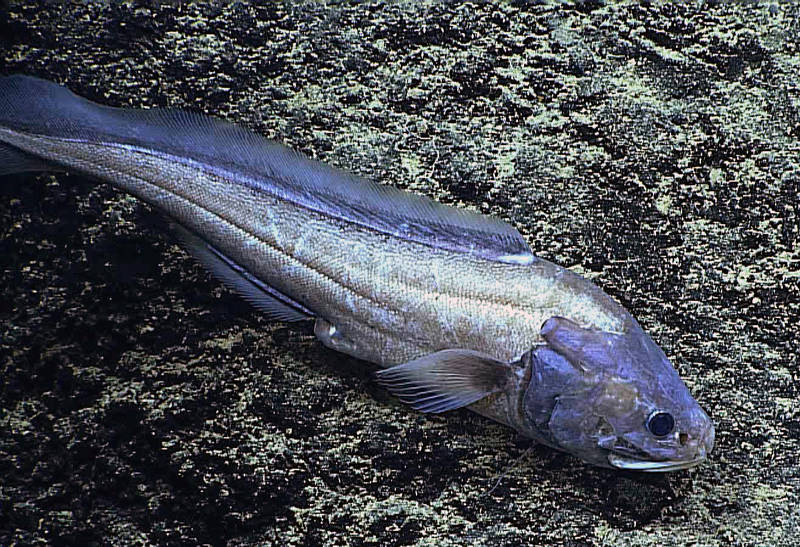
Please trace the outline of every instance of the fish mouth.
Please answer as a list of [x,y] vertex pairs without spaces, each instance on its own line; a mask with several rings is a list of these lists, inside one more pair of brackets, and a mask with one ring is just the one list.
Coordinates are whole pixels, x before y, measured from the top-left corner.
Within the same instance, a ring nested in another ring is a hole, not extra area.
[[608,460],[612,467],[624,470],[644,472],[670,472],[689,469],[693,468],[705,461],[706,457],[700,457],[690,460],[668,460],[658,461],[646,460],[623,456],[611,452],[608,456]]

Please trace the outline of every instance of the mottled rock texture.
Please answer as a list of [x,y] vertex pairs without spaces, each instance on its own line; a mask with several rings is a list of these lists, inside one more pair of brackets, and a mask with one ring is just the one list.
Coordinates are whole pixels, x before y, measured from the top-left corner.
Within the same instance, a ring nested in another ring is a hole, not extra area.
[[504,218],[519,228],[539,255],[585,274],[622,302],[658,340],[717,424],[718,442],[710,463],[692,472],[647,477],[590,468],[569,456],[531,445],[509,430],[465,411],[428,418],[400,405],[372,382],[370,366],[321,348],[306,325],[271,324],[210,278],[179,249],[154,211],[109,187],[72,174],[0,177],[0,545],[72,544],[389,545],[791,545],[800,527],[800,422],[798,349],[800,309],[800,11],[795,2],[577,3],[375,2],[289,2],[256,8],[240,2],[190,6],[167,2],[6,2],[0,6],[0,71],[47,77],[99,102],[121,106],[178,106],[201,110],[243,124],[317,158],[371,178]]

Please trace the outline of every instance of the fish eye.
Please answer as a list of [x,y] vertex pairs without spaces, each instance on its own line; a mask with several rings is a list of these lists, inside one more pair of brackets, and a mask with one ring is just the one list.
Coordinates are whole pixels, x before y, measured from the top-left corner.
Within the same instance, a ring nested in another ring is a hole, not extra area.
[[647,418],[646,425],[647,429],[656,437],[664,437],[673,431],[675,425],[675,421],[673,417],[670,413],[662,411],[655,411]]

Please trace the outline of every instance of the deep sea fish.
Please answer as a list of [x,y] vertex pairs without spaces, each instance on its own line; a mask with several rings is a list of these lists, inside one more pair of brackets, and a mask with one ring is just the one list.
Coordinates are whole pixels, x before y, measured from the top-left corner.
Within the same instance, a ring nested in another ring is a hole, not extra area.
[[665,355],[626,310],[582,276],[533,255],[520,233],[504,222],[352,176],[313,161],[249,131],[213,118],[174,109],[117,109],[93,103],[52,82],[26,76],[0,77],[0,175],[29,171],[70,171],[106,181],[148,203],[172,219],[183,244],[209,271],[275,321],[315,320],[315,336],[329,348],[379,365],[378,381],[414,409],[434,413],[465,407],[511,427],[527,437],[598,466],[641,471],[671,471],[690,468],[704,461],[714,444],[714,425],[692,396]]

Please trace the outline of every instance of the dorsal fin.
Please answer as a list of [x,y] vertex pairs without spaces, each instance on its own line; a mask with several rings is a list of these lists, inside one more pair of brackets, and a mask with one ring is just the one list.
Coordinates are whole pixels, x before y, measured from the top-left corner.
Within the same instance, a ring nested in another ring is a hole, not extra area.
[[175,109],[134,110],[106,107],[87,100],[54,83],[26,76],[0,77],[0,126],[63,138],[131,146],[174,157],[178,160],[198,162],[204,169],[233,173],[236,181],[326,216],[400,238],[448,250],[467,253],[491,260],[525,264],[535,260],[528,245],[516,229],[500,220],[436,202],[428,198],[371,182],[323,165],[245,129],[211,117]]

